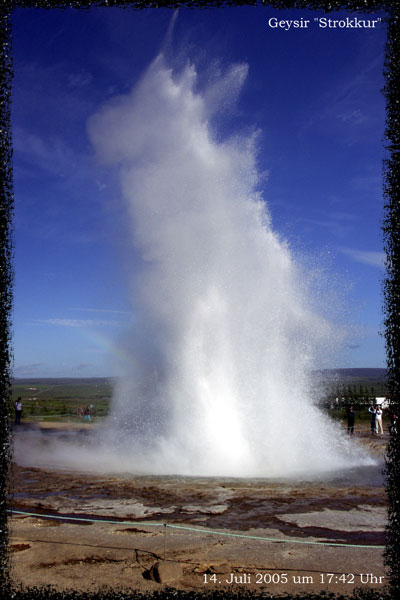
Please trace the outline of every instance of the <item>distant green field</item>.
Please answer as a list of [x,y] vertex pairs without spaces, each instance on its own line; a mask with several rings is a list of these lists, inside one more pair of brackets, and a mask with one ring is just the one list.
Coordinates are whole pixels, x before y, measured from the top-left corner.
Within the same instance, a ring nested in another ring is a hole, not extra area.
[[91,378],[89,379],[15,379],[12,386],[12,399],[10,403],[10,414],[13,414],[14,401],[20,396],[23,404],[23,419],[32,419],[57,420],[67,417],[77,417],[77,410],[81,405],[84,409],[89,403],[92,407],[92,417],[103,417],[108,414],[113,390],[113,379]]
[[[14,403],[19,395],[22,399],[23,407],[22,420],[61,420],[78,421],[77,410],[81,405],[84,409],[89,403],[92,407],[92,418],[97,419],[104,418],[109,412],[114,386],[116,380],[112,378],[79,378],[61,379],[14,379],[12,387],[12,398],[9,404],[10,417],[14,414]],[[321,379],[327,382],[325,397],[318,400],[326,413],[334,419],[345,420],[346,415],[343,406],[347,403],[353,404],[356,412],[356,422],[368,423],[369,419],[367,408],[374,396],[384,396],[386,391],[384,379],[385,373],[384,369],[341,369],[315,373]],[[336,397],[340,397],[339,406],[336,401]]]
[[325,383],[326,391],[326,395],[332,398],[341,397],[354,401],[358,400],[362,401],[369,397],[382,397],[386,396],[388,392],[386,384],[386,370],[381,368],[377,369],[369,368],[356,368],[352,369],[333,369],[314,372],[316,379],[320,380]]

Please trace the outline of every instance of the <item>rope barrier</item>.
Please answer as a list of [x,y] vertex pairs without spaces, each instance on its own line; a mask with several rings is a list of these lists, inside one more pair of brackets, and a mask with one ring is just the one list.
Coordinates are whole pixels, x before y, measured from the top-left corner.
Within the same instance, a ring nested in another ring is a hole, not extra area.
[[321,542],[300,540],[284,539],[280,539],[257,536],[251,536],[243,534],[227,533],[218,531],[208,530],[168,524],[167,527],[178,529],[182,529],[191,531],[195,531],[203,533],[220,535],[225,536],[257,540],[262,541],[269,541],[275,543],[285,543],[306,544],[313,545],[332,546],[376,549],[384,549],[386,546],[374,545],[348,544],[344,543],[328,542]]
[[209,534],[230,537],[256,540],[261,541],[268,541],[274,543],[305,544],[311,545],[330,546],[355,548],[378,549],[385,549],[384,545],[372,545],[350,544],[335,542],[319,542],[306,540],[279,539],[259,536],[255,536],[203,529],[165,523],[159,523],[128,521],[120,521],[81,517],[69,517],[58,515],[51,515],[38,513],[34,513],[12,509],[7,509],[8,513],[44,518],[64,520],[103,523],[123,525],[135,525],[153,527],[164,527],[166,535],[166,529],[169,528],[180,530],[191,531],[205,534]]
[[146,522],[142,523],[133,521],[122,521],[91,518],[70,516],[55,515],[51,515],[42,513],[33,513],[25,511],[21,511],[13,509],[7,509],[7,512],[17,514],[42,518],[56,519],[63,520],[74,521],[93,522],[113,524],[126,525],[131,525],[152,526],[159,527],[164,525],[161,523],[150,523]]

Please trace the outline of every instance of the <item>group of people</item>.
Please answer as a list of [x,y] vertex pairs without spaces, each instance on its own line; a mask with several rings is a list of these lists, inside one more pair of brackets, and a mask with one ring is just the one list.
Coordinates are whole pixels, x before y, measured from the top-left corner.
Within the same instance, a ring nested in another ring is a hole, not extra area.
[[[384,432],[383,431],[382,416],[383,418],[383,409],[381,405],[377,404],[370,406],[368,410],[370,418],[371,434],[374,436],[378,435],[382,436]],[[355,418],[354,407],[351,405],[346,407],[347,423],[347,431],[350,435],[354,433],[354,424]],[[392,434],[396,431],[396,426],[397,416],[391,408],[389,408],[388,415],[390,424],[389,427],[389,433]]]
[[[83,418],[84,421],[91,422],[92,408],[93,405],[88,405],[85,409],[81,406],[77,409],[77,413],[79,417]],[[22,409],[22,398],[18,397],[14,404],[15,418],[15,424],[18,425],[21,423]]]
[[383,428],[382,421],[383,411],[381,405],[371,405],[368,410],[370,416],[371,432],[372,435],[383,435]]
[[82,405],[78,407],[77,411],[78,417],[82,418],[83,416],[83,420],[89,422],[91,421],[92,407],[91,405],[87,405],[87,406],[84,411],[82,406]]

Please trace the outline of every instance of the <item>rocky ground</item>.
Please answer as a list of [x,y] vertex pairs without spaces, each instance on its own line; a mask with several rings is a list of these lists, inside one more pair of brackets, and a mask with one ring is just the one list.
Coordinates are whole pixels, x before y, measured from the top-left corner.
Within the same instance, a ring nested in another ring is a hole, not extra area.
[[[385,585],[383,558],[384,532],[386,521],[386,498],[379,467],[351,477],[329,481],[277,482],[257,480],[97,475],[32,467],[18,452],[18,436],[16,436],[16,460],[10,482],[10,505],[15,510],[44,515],[64,516],[63,521],[14,512],[10,519],[12,568],[13,581],[28,586],[53,585],[60,589],[97,590],[101,588],[132,588],[145,591],[158,590],[166,586],[184,590],[247,589],[274,593],[333,592],[350,594],[355,587],[381,587]],[[357,432],[357,437],[373,454],[382,459],[388,438],[371,438],[366,430]],[[29,427],[24,433],[24,440],[29,436]],[[56,426],[46,425],[54,433]]]

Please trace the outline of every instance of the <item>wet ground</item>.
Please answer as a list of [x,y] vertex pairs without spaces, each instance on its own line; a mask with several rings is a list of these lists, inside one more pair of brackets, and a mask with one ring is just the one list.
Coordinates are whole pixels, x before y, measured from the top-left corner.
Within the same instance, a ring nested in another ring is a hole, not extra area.
[[70,441],[80,433],[72,428],[62,430],[55,426],[44,431],[33,428],[19,429],[15,437],[15,464],[10,485],[10,507],[21,512],[66,517],[63,521],[14,513],[11,519],[14,579],[27,585],[53,584],[62,589],[96,589],[106,586],[152,590],[164,585],[181,589],[245,588],[271,591],[275,594],[325,591],[347,593],[359,586],[381,587],[385,582],[381,545],[385,544],[386,500],[382,470],[386,438],[371,438],[367,430],[358,432],[358,438],[377,459],[377,465],[355,469],[308,481],[177,477],[169,476],[95,475],[73,471],[31,466],[26,441],[45,443],[53,436],[69,436]]

